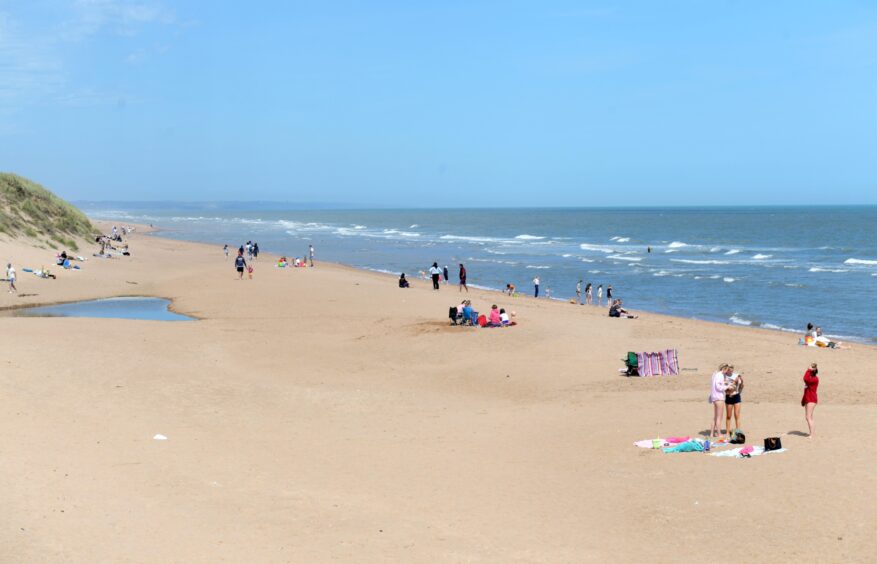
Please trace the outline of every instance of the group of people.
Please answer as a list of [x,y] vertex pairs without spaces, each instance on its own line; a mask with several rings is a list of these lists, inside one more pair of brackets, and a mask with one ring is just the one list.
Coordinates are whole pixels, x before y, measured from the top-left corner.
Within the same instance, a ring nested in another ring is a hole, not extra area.
[[[742,375],[734,371],[734,366],[727,364],[722,364],[712,376],[709,400],[713,408],[713,414],[710,435],[711,439],[722,438],[733,441],[735,435],[742,435],[741,414],[742,394],[744,383]],[[817,363],[812,363],[805,372],[803,378],[805,389],[800,403],[805,412],[805,418],[808,428],[808,438],[813,438],[815,431],[815,425],[813,416],[818,400],[817,390],[819,383]],[[721,432],[721,421],[724,414],[725,422],[724,434],[720,436]],[[734,421],[733,432],[731,428],[732,417]]]
[[[428,270],[429,279],[431,278],[434,290],[439,290],[443,280],[446,285],[449,281],[449,267],[446,265],[441,269],[436,261]],[[465,289],[468,294],[467,277],[467,272],[464,265],[460,262],[458,275],[459,285],[459,291],[461,292]],[[421,277],[426,278],[428,273],[421,271]],[[409,287],[402,285],[400,279],[400,287]],[[404,273],[402,277],[404,278]]]
[[823,334],[821,327],[815,326],[811,323],[808,323],[805,335],[801,340],[801,344],[817,347],[828,348],[836,348],[841,349],[850,347],[845,345],[839,341],[833,341]]
[[[581,278],[576,285],[576,297],[575,302],[581,305],[593,305],[602,306],[603,302],[603,285],[599,284],[594,290],[592,283],[588,282],[583,289],[583,281]],[[613,306],[613,289],[612,285],[608,285],[606,289],[607,305]],[[596,293],[596,303],[594,300],[594,293]]]
[[455,308],[451,308],[452,322],[456,324],[471,325],[477,325],[483,327],[503,327],[516,324],[512,319],[514,312],[510,315],[504,308],[500,308],[495,304],[492,305],[488,314],[480,314],[472,308],[471,300],[465,299]]
[[[254,269],[252,262],[257,260],[260,250],[257,242],[247,241],[246,243],[239,246],[237,254],[234,260],[234,265],[239,277],[241,281],[246,270],[249,279],[253,278]],[[277,267],[285,267],[290,265],[298,267],[307,265],[307,260],[304,256],[300,259],[296,256],[292,261],[283,256],[278,261]],[[314,267],[314,246],[310,244],[308,250],[307,257],[310,261],[310,266]],[[229,255],[229,247],[226,243],[222,249],[227,259]],[[245,252],[251,261],[249,264],[244,256]]]

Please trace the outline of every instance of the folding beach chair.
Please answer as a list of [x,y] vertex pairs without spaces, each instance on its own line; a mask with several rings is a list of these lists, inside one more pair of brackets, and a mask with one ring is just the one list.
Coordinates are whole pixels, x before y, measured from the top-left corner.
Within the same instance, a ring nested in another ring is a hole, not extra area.
[[637,353],[633,352],[628,352],[626,359],[623,359],[625,363],[626,369],[626,376],[639,376],[638,365],[638,360]]

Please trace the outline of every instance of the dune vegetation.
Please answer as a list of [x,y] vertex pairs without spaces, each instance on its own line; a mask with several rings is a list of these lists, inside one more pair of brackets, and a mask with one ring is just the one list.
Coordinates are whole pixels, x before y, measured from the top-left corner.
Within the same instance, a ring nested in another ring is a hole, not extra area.
[[98,231],[81,211],[39,184],[12,173],[0,173],[0,234],[14,238],[25,237],[32,239],[38,245],[46,244],[50,247],[61,246],[71,250],[78,250],[77,240],[91,238]]

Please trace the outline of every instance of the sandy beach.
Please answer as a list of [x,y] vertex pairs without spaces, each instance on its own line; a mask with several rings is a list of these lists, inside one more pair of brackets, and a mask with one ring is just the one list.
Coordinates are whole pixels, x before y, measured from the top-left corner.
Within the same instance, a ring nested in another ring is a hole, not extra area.
[[[433,291],[428,281],[414,280],[412,289],[399,290],[393,277],[320,262],[315,268],[277,269],[270,255],[259,256],[253,279],[240,281],[219,246],[176,241],[137,232],[130,238],[132,257],[87,260],[77,272],[53,268],[58,280],[41,280],[21,270],[51,264],[54,251],[29,247],[21,241],[0,240],[0,255],[18,268],[20,296],[0,293],[0,308],[117,296],[154,296],[172,299],[174,310],[199,318],[193,322],[0,317],[3,410],[0,414],[0,562],[679,562],[830,562],[871,560],[877,547],[876,456],[866,443],[877,428],[876,348],[833,350],[797,346],[798,335],[637,312],[640,319],[609,319],[602,309],[470,289],[468,296],[480,312],[495,304],[516,312],[517,327],[487,330],[448,326],[447,310],[461,299],[456,285]],[[787,452],[745,460],[636,449],[633,441],[669,435],[703,436],[710,424],[709,377],[720,362],[731,362],[746,378],[742,416],[749,444],[760,445],[763,437],[780,435]],[[625,352],[678,348],[683,372],[672,378],[627,378],[618,373]],[[821,368],[816,438],[808,441],[801,402],[803,371],[815,360]]]

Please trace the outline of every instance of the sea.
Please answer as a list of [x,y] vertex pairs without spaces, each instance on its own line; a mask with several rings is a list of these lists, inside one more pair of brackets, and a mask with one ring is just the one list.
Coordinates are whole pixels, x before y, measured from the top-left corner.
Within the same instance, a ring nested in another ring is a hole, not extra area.
[[137,204],[89,202],[79,204],[90,217],[126,223],[149,223],[162,229],[161,236],[237,247],[251,239],[264,251],[303,258],[312,243],[317,259],[395,275],[404,272],[413,283],[435,262],[450,269],[451,284],[456,284],[459,264],[465,264],[470,287],[502,290],[511,282],[521,294],[533,293],[533,278],[540,277],[542,296],[567,301],[574,297],[577,280],[605,288],[612,284],[614,297],[623,298],[626,309],[801,333],[809,322],[822,327],[825,333],[839,339],[877,344],[877,206],[835,207],[736,207],[529,209],[285,209],[239,204]]

